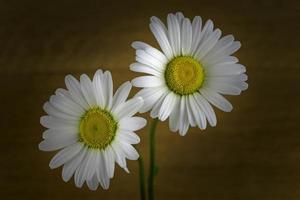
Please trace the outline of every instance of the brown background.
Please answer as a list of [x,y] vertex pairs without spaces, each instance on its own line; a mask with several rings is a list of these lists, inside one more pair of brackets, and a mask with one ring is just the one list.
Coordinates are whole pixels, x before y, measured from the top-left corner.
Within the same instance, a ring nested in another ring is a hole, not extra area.
[[[37,149],[43,129],[39,123],[39,117],[44,114],[41,106],[57,88],[64,87],[64,76],[70,73],[77,76],[82,73],[93,74],[98,68],[109,69],[113,75],[115,87],[138,75],[129,71],[128,67],[134,60],[134,52],[130,45],[134,40],[142,40],[157,45],[148,27],[150,16],[155,15],[165,19],[167,13],[182,10],[189,18],[199,14],[205,19],[211,18],[224,34],[233,33],[242,43],[242,48],[236,55],[247,68],[250,88],[239,97],[228,97],[235,107],[232,113],[217,112],[218,124],[216,128],[209,127],[206,131],[191,128],[185,137],[169,133],[167,123],[160,123],[158,127],[157,149],[158,161],[160,169],[156,184],[157,199],[245,200],[300,200],[300,143],[299,124],[300,114],[299,63],[300,5],[299,1],[252,1],[238,0],[214,1],[210,0],[144,1],[54,1],[42,2],[37,0],[25,1],[0,1],[0,103],[1,107],[0,134],[0,199],[139,199],[137,162],[129,161],[130,176],[118,168],[109,190],[105,191],[99,189],[94,193],[85,188],[77,189],[72,181],[65,184],[61,178],[61,169],[50,170],[48,164],[54,152],[42,152]],[[147,133],[145,129],[139,132],[143,142],[137,147],[147,156]]]

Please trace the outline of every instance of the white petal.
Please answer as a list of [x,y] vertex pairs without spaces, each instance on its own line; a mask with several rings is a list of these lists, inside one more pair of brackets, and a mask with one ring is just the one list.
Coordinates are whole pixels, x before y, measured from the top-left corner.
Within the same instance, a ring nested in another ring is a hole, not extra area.
[[71,127],[73,128],[65,129],[48,129],[44,131],[42,137],[45,139],[51,137],[59,137],[60,135],[69,134],[77,135],[78,133],[78,128],[76,127]]
[[222,94],[229,95],[239,95],[241,93],[241,89],[236,86],[232,84],[226,83],[215,82],[207,81],[207,83],[202,87],[207,88],[208,88]]
[[89,157],[89,150],[86,150],[87,152],[78,168],[76,169],[74,177],[74,180],[76,187],[81,188],[83,185],[86,179],[86,176],[84,176],[85,169],[87,166],[87,161]]
[[213,47],[217,42],[221,35],[221,31],[218,29],[215,30],[215,31],[208,36],[206,40],[202,42],[198,48],[195,53],[195,57],[199,59],[197,60],[202,60],[202,59]]
[[97,103],[101,108],[105,108],[106,102],[106,96],[105,98],[106,92],[105,94],[106,89],[104,89],[105,85],[103,83],[104,80],[101,79],[104,79],[102,70],[97,70],[95,74],[94,75],[93,80],[93,84],[95,96]]
[[123,129],[119,130],[118,134],[117,135],[118,140],[121,141],[131,144],[138,144],[140,141],[140,139],[138,135],[131,131],[125,130],[121,130]]
[[81,143],[76,143],[72,145],[65,148],[56,154],[51,160],[49,165],[51,169],[53,169],[59,167],[64,164],[70,160],[79,153],[83,146]]
[[180,105],[181,97],[177,96],[176,100],[175,98],[175,103],[174,108],[170,115],[169,120],[169,125],[170,129],[172,132],[176,132],[178,130],[179,126],[179,119]]
[[204,113],[208,121],[211,126],[216,126],[217,121],[215,113],[212,107],[207,101],[206,99],[202,97],[199,93],[194,93],[194,98],[198,104],[198,105]]
[[115,155],[116,161],[120,167],[124,169],[127,173],[129,173],[126,162],[125,155],[123,151],[119,146],[119,143],[118,142],[114,142],[111,146]]
[[73,100],[80,105],[85,109],[89,107],[89,106],[84,97],[82,93],[80,84],[73,76],[69,75],[68,74],[65,78],[65,83],[67,88],[69,92],[72,97]]
[[52,137],[45,138],[40,144],[39,142],[39,149],[43,151],[51,151],[60,149],[73,144],[77,142],[78,140],[78,136],[75,134],[62,134],[60,135],[56,135]]
[[188,120],[186,108],[185,102],[186,104],[186,98],[187,97],[183,96],[182,95],[180,105],[179,122],[179,134],[182,136],[186,135],[189,125]]
[[115,156],[113,150],[109,145],[103,152],[105,162],[106,166],[107,172],[108,177],[111,178],[114,176],[115,164]]
[[124,103],[128,97],[129,94],[132,87],[131,83],[128,81],[124,83],[117,89],[117,90],[114,95],[113,100],[112,112],[114,112],[114,111],[119,105]]
[[54,107],[50,102],[46,102],[43,107],[44,111],[49,115],[54,117],[59,118],[63,120],[74,120],[72,121],[78,120],[78,117],[73,116],[69,114],[63,112]]
[[153,119],[154,118],[158,117],[159,113],[160,110],[162,105],[165,98],[168,94],[168,93],[171,91],[167,92],[162,95],[161,96],[158,100],[157,103],[156,101],[150,113],[150,115]]
[[144,102],[142,108],[138,111],[142,113],[149,111],[158,100],[168,89],[165,87],[154,87],[152,88],[145,88],[139,91],[135,96],[136,97],[140,96],[141,97],[143,98]]
[[161,72],[165,65],[165,63],[163,63],[158,59],[147,52],[143,50],[136,50],[136,61],[137,61],[143,64],[151,66],[151,67],[160,72]]
[[168,59],[171,59],[173,57],[173,53],[172,48],[169,42],[168,38],[164,29],[161,25],[160,23],[155,22],[151,22],[150,24],[150,28],[152,32],[160,46],[162,50]]
[[134,41],[131,45],[134,49],[138,50],[139,49],[145,50],[146,48],[150,46],[150,45],[144,42],[138,41]]
[[139,157],[139,155],[135,148],[131,147],[133,146],[131,145],[130,144],[121,142],[120,145],[121,149],[122,148],[127,159],[132,160],[137,160]]
[[85,74],[84,74],[80,76],[81,89],[84,96],[90,107],[97,105],[96,97],[95,96],[92,83],[89,77]]
[[93,179],[89,180],[86,181],[88,186],[90,190],[94,191],[97,190],[99,184],[98,181],[96,174],[91,178]]
[[189,103],[191,111],[196,123],[200,129],[204,130],[206,128],[207,124],[205,114],[204,112],[199,105],[198,105],[194,95],[190,95],[189,98]]
[[156,76],[160,77],[162,74],[163,73],[159,72],[152,67],[151,66],[139,63],[134,63],[130,65],[130,70],[136,72],[145,73]]
[[243,65],[239,64],[225,64],[221,63],[216,65],[210,66],[206,69],[207,75],[208,76],[221,76],[232,75],[236,75],[247,72],[246,71],[246,69]]
[[194,17],[192,24],[192,39],[191,54],[193,55],[198,46],[201,39],[201,32],[202,24],[202,20],[200,16],[195,16],[197,17]]
[[64,96],[52,95],[50,98],[50,102],[52,106],[64,113],[77,117],[82,115],[85,111],[85,110],[72,100]]
[[176,12],[176,16],[179,23],[181,25],[182,22],[184,18],[184,16],[182,12]]
[[176,56],[181,55],[181,51],[180,32],[180,26],[178,21],[175,15],[171,14],[168,14],[167,18],[168,28],[168,36],[170,44],[173,50],[173,55]]
[[170,92],[164,99],[164,100],[160,108],[158,116],[161,121],[165,121],[169,116],[170,114],[173,110],[175,106],[177,97],[173,92]]
[[142,106],[144,102],[142,98],[140,97],[135,97],[137,98],[133,98],[120,105],[116,108],[114,113],[120,121],[123,117],[130,117],[136,113]]
[[40,124],[47,128],[51,128],[56,130],[59,129],[66,129],[70,128],[77,127],[78,123],[78,121],[72,120],[64,120],[51,116],[42,116],[40,119]]
[[133,86],[138,87],[156,87],[161,86],[165,84],[163,80],[155,76],[143,76],[135,78],[132,81]]
[[196,119],[194,115],[193,114],[192,108],[190,104],[190,99],[192,95],[187,95],[186,97],[186,101],[185,106],[186,104],[186,109],[188,121],[191,126],[191,127],[195,127],[196,125]]
[[140,117],[126,117],[119,121],[119,125],[121,129],[132,131],[136,131],[142,128],[146,125],[147,121],[144,118]]
[[208,101],[221,110],[225,112],[230,112],[233,108],[230,102],[228,101],[222,96],[215,92],[214,91],[203,88],[201,88],[200,92]]
[[192,40],[192,26],[190,20],[186,18],[186,19],[183,20],[183,23],[181,29],[181,46],[182,54],[185,55],[189,55],[191,54]]
[[109,187],[110,179],[107,174],[105,161],[104,157],[103,152],[98,151],[99,163],[99,165],[96,171],[97,176],[98,180],[100,183],[103,189],[108,189]]
[[81,162],[85,155],[87,151],[86,148],[83,148],[73,159],[66,163],[63,167],[62,173],[62,177],[65,182],[69,181],[70,179],[73,175],[76,169],[80,166]]
[[109,71],[106,71],[103,75],[103,82],[102,80],[104,91],[104,96],[106,99],[106,106],[109,110],[111,108],[113,100],[113,84],[111,74]]
[[204,59],[211,59],[212,57],[216,57],[222,55],[222,51],[228,47],[230,45],[231,45],[234,40],[234,37],[232,35],[228,35],[223,37],[222,37],[216,44],[212,49],[205,57]]

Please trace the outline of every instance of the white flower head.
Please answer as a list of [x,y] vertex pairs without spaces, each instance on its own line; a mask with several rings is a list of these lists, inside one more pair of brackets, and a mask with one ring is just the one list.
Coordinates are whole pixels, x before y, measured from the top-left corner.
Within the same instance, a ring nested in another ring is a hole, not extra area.
[[175,132],[179,130],[179,135],[185,135],[190,125],[193,127],[197,126],[201,129],[205,129],[207,125],[207,120],[211,126],[215,126],[217,122],[215,113],[211,104],[223,111],[230,112],[233,108],[230,102],[221,95],[239,95],[242,91],[247,89],[248,85],[245,81],[247,80],[246,69],[243,65],[239,64],[237,58],[231,55],[239,49],[241,45],[232,35],[228,35],[221,38],[221,31],[218,29],[214,29],[213,22],[209,20],[202,24],[202,19],[198,16],[194,17],[193,21],[185,17],[179,12],[175,14],[168,14],[166,27],[158,17],[151,17],[150,28],[161,48],[161,51],[143,42],[135,41],[132,45],[136,50],[136,62],[129,67],[133,71],[149,74],[150,75],[138,77],[132,80],[133,86],[144,88],[135,95],[143,97],[145,103],[139,112],[146,112],[151,110],[150,114],[152,118],[159,118],[162,122],[169,117],[169,124],[171,131]]
[[140,156],[132,145],[140,142],[140,138],[133,132],[145,126],[146,122],[144,118],[132,116],[140,109],[143,104],[143,98],[134,98],[126,101],[132,86],[130,82],[126,82],[113,94],[113,82],[109,71],[103,72],[99,69],[95,74],[92,81],[86,74],[81,75],[80,82],[70,75],[66,76],[65,81],[67,89],[57,89],[54,95],[51,96],[49,101],[44,104],[44,110],[48,115],[41,117],[40,123],[48,129],[43,133],[43,141],[39,144],[39,148],[44,151],[52,151],[61,149],[53,158],[50,162],[49,166],[53,169],[63,165],[62,175],[63,181],[69,181],[73,175],[76,187],[82,187],[85,181],[91,190],[97,190],[99,183],[104,189],[108,189],[110,180],[114,176],[115,162],[127,172],[126,159],[135,160]]

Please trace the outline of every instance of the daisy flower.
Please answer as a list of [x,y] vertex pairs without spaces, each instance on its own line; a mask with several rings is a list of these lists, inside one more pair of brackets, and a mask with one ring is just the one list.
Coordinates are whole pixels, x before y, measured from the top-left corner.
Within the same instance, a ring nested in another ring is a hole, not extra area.
[[165,26],[161,20],[156,17],[151,17],[150,28],[161,48],[161,51],[143,42],[136,41],[131,44],[136,50],[136,63],[131,64],[130,68],[132,71],[150,74],[132,79],[133,86],[143,88],[136,96],[140,96],[146,101],[139,112],[145,112],[151,110],[150,114],[152,118],[158,118],[163,121],[169,118],[169,126],[171,131],[175,132],[179,130],[179,135],[185,135],[190,125],[193,127],[197,126],[201,129],[205,129],[207,125],[207,121],[212,126],[216,126],[217,121],[215,113],[211,105],[216,107],[225,112],[230,112],[233,108],[230,102],[223,97],[223,95],[238,95],[248,87],[246,80],[247,80],[246,69],[243,65],[239,64],[237,58],[231,55],[239,49],[241,45],[232,35],[227,35],[221,38],[221,29],[215,29],[212,21],[208,20],[203,24],[201,17],[195,16],[191,23],[190,19],[184,17],[181,12],[167,15],[167,26]]
[[92,81],[86,74],[81,75],[80,82],[70,75],[66,75],[65,82],[67,89],[57,89],[54,95],[51,96],[49,101],[45,103],[43,108],[48,115],[41,117],[40,122],[47,129],[43,134],[43,140],[39,145],[39,150],[48,151],[60,150],[52,159],[49,165],[51,169],[57,168],[63,165],[62,174],[63,181],[69,181],[74,174],[75,186],[81,188],[85,181],[91,190],[97,190],[99,183],[105,189],[109,188],[110,178],[114,177],[115,161],[123,169],[128,172],[126,165],[126,158],[130,160],[137,160],[139,155],[132,145],[140,142],[140,138],[133,132],[145,127],[146,121],[144,118],[132,116],[141,108],[143,102],[142,98],[134,98],[126,101],[132,86],[130,82],[126,82],[113,94],[113,82],[109,71],[103,72],[99,69],[95,74]]

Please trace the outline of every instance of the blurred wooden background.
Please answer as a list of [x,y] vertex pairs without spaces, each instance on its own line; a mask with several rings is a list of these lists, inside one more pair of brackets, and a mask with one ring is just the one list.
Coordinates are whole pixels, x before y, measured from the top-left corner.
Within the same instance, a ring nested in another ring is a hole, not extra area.
[[[169,132],[167,123],[160,123],[158,128],[157,149],[158,162],[160,167],[156,185],[157,199],[246,200],[300,200],[300,136],[299,132],[300,108],[299,65],[300,1],[274,0],[235,0],[217,1],[213,0],[139,1],[42,1],[34,0],[22,1],[12,0],[8,1],[0,0],[0,7],[0,95],[1,114],[0,125],[0,197],[5,200],[14,199],[131,199],[139,199],[137,162],[129,162],[130,175],[118,168],[109,190],[105,191],[99,189],[94,193],[85,188],[77,189],[72,181],[65,184],[61,178],[61,168],[51,171],[47,165],[54,153],[40,152],[37,147],[43,131],[38,119],[43,115],[42,105],[57,88],[64,87],[64,76],[70,73],[77,76],[82,73],[93,74],[98,68],[109,69],[113,75],[115,88],[125,81],[129,80],[138,75],[129,71],[129,64],[134,62],[134,52],[130,45],[134,40],[142,40],[157,46],[148,26],[150,16],[154,15],[164,18],[169,12],[182,11],[189,17],[200,15],[205,19],[209,18],[226,34],[232,33],[242,44],[242,48],[236,55],[247,68],[250,88],[239,97],[228,97],[235,107],[232,113],[224,113],[217,111],[218,126],[202,132],[198,129],[191,129],[185,138]],[[145,129],[139,132],[143,142],[137,146],[143,154],[147,154],[147,133]]]

